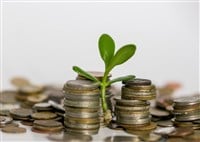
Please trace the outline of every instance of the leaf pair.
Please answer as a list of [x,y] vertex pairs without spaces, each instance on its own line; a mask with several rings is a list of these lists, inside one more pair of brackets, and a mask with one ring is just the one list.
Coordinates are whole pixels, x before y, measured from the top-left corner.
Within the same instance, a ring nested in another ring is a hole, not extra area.
[[106,72],[110,72],[115,66],[122,64],[132,57],[134,55],[136,48],[137,47],[133,44],[129,44],[122,47],[117,51],[115,55],[114,56],[115,50],[115,45],[114,41],[109,35],[105,34],[104,34],[100,36],[99,41],[99,50],[101,57],[103,60],[105,64]]

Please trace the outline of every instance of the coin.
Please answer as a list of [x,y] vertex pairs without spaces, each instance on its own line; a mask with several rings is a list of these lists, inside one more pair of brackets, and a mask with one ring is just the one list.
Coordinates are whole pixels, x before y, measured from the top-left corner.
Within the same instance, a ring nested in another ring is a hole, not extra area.
[[125,136],[121,135],[123,136],[110,136],[105,138],[104,141],[105,142],[140,142],[140,139],[137,137],[129,136]]
[[33,109],[37,110],[38,111],[46,111],[54,109],[52,108],[50,103],[36,103],[35,105],[34,103]]
[[153,107],[151,107],[150,110],[151,115],[158,117],[167,117],[171,114],[167,111],[163,110]]
[[147,79],[134,78],[136,79],[132,79],[127,81],[122,81],[123,84],[131,86],[136,85],[151,85],[151,81]]
[[158,126],[165,127],[169,127],[173,126],[173,123],[169,120],[165,120],[167,121],[158,121],[156,122]]
[[95,118],[75,118],[67,116],[66,118],[65,116],[65,121],[68,121],[70,123],[75,123],[88,124],[94,124],[99,123],[99,117]]
[[174,102],[175,104],[181,106],[179,105],[183,106],[188,105],[200,104],[200,96],[191,96],[189,97],[183,97],[175,99]]
[[87,80],[71,80],[67,81],[67,82],[64,86],[64,90],[68,88],[71,89],[69,88],[73,89],[72,88],[75,90],[93,90],[98,88],[99,87],[99,83],[97,83]]
[[155,134],[151,133],[149,136],[145,137],[143,136],[139,138],[142,140],[148,142],[157,142],[162,139],[162,136]]
[[33,122],[35,126],[36,125],[47,127],[57,127],[62,126],[62,123],[54,120],[36,120]]
[[3,127],[11,126],[18,127],[19,125],[19,124],[12,122],[5,124],[0,124],[0,128],[5,128]]
[[69,111],[65,113],[65,116],[67,116],[79,118],[95,118],[99,116],[99,115],[98,111],[94,112],[88,112],[90,113],[86,112],[81,111],[83,112],[79,111],[81,112],[73,112]]
[[19,108],[18,109],[14,109],[10,110],[10,114],[13,116],[20,117],[18,118],[23,117],[28,117],[32,114],[32,110],[31,109]]
[[37,112],[35,113],[34,113],[30,116],[34,119],[45,120],[49,119],[53,119],[57,117],[57,114],[56,114],[52,112]]
[[80,101],[84,100],[83,101],[87,100],[96,101],[94,100],[99,100],[99,94],[95,95],[97,94],[93,95],[86,95],[80,94],[82,95],[77,95],[65,94],[65,99],[72,100],[76,100]]
[[137,106],[139,107],[135,106],[126,106],[128,107],[122,106],[117,106],[116,104],[115,109],[117,111],[125,111],[129,112],[130,110],[130,112],[137,111],[135,112],[140,111],[145,111],[149,110],[150,106]]
[[100,95],[100,90],[99,89],[89,90],[75,90],[74,88],[74,90],[67,88],[66,90],[64,87],[64,92],[66,97],[66,94],[75,95],[82,95],[87,96],[85,95],[92,96],[96,96]]
[[66,132],[70,133],[74,133],[88,135],[93,135],[98,133],[99,129],[77,129],[69,128],[64,129],[66,130]]
[[150,116],[146,118],[137,119],[133,119],[133,117],[131,120],[131,117],[117,116],[116,115],[117,119],[117,122],[120,124],[136,124],[134,125],[139,124],[143,124],[150,123],[151,116],[150,118]]
[[56,110],[60,112],[65,112],[65,110],[62,105],[57,103],[57,102],[50,100],[47,102]]
[[33,126],[33,122],[32,121],[28,121],[25,120],[21,121],[21,124],[28,126]]
[[164,135],[168,135],[173,132],[175,131],[175,127],[165,127],[161,128],[156,128],[158,129],[154,130],[154,133]]
[[66,127],[70,128],[79,129],[85,129],[83,130],[88,129],[99,129],[100,125],[99,123],[95,124],[87,124],[75,123],[77,124],[70,123],[66,121],[64,123]]
[[19,91],[23,93],[29,94],[33,94],[38,93],[42,91],[43,91],[43,87],[42,86],[30,85],[25,85],[27,86],[23,86],[19,88]]
[[124,112],[118,111],[116,109],[115,113],[118,117],[119,116],[130,118],[132,119],[133,118],[137,119],[149,117],[150,114],[149,111],[145,111],[139,112],[141,111],[136,112],[132,111],[133,112],[127,111],[129,112],[122,111]]
[[32,104],[43,102],[48,99],[48,96],[47,96],[43,94],[35,94],[37,95],[32,95],[27,97],[27,101]]
[[88,108],[99,108],[100,103],[98,102],[100,101],[78,101],[72,100],[74,101],[65,99],[64,101],[64,105],[73,107]]
[[155,129],[157,127],[156,123],[152,122],[149,123],[149,124],[142,126],[135,126],[131,127],[131,126],[127,128],[125,126],[125,129],[134,130],[147,131],[149,131]]
[[194,132],[194,130],[190,127],[186,127],[182,128],[184,127],[178,127],[180,128],[176,128],[175,131],[169,134],[170,137],[182,137],[193,134]]
[[114,99],[116,100],[116,105],[121,106],[148,106],[151,104],[147,101],[133,100],[118,99]]
[[13,119],[11,117],[7,116],[1,116],[2,121],[0,121],[0,125],[3,125],[11,123]]
[[9,126],[5,126],[7,127],[2,128],[2,132],[11,133],[25,133],[26,131],[26,129],[21,127]]
[[26,79],[22,77],[15,77],[11,79],[11,84],[12,84],[17,87],[20,87],[30,85],[30,82]]
[[7,104],[13,104],[17,103],[17,101],[15,97],[16,97],[17,93],[16,91],[12,91],[6,90],[8,91],[4,91],[0,92],[0,103]]

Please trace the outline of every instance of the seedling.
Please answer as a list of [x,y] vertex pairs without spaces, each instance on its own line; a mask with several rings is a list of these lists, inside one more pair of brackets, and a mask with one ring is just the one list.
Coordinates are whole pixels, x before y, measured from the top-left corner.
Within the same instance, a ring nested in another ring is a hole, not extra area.
[[120,65],[124,63],[128,60],[134,55],[136,50],[136,46],[133,44],[128,44],[122,47],[115,53],[115,45],[114,41],[111,36],[110,36],[107,34],[102,34],[99,39],[98,43],[99,51],[101,57],[104,62],[105,66],[105,69],[103,79],[100,81],[89,73],[77,66],[73,66],[73,70],[79,74],[80,75],[95,82],[98,82],[100,86],[101,94],[100,98],[101,96],[102,107],[104,114],[104,119],[107,124],[112,118],[111,113],[111,112],[108,108],[106,100],[106,87],[116,82],[130,80],[130,79],[134,79],[136,77],[133,75],[129,75],[121,77],[119,77],[109,81],[108,78],[108,76],[112,69],[118,65]]

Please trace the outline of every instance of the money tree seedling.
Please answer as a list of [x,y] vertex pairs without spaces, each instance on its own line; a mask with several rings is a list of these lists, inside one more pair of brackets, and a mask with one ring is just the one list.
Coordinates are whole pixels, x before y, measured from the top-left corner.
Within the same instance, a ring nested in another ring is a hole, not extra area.
[[111,36],[110,36],[107,34],[102,34],[99,39],[98,43],[99,51],[101,57],[104,62],[105,66],[104,76],[103,76],[102,80],[99,80],[93,76],[89,73],[77,66],[73,66],[73,70],[79,74],[80,75],[95,82],[99,83],[101,92],[100,98],[101,96],[102,107],[104,114],[104,119],[107,124],[112,118],[111,113],[111,112],[108,108],[106,100],[106,87],[116,82],[130,80],[130,79],[134,79],[136,77],[133,75],[129,75],[121,77],[116,78],[112,80],[108,80],[108,76],[112,69],[118,65],[125,63],[128,60],[134,55],[136,50],[136,46],[133,44],[129,44],[125,45],[122,47],[115,53],[115,45],[114,41]]

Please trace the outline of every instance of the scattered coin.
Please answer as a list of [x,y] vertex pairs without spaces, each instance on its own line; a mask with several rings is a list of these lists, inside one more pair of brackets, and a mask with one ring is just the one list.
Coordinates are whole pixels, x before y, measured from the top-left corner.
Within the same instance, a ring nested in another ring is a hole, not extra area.
[[9,126],[5,126],[7,127],[2,128],[2,132],[11,133],[25,133],[26,131],[26,129],[21,127]]
[[56,114],[52,112],[37,112],[35,113],[34,113],[30,116],[34,119],[43,120],[53,119],[57,117],[57,114]]
[[32,109],[18,108],[19,109],[14,109],[10,110],[10,115],[15,118],[23,118],[21,119],[26,118],[30,116],[31,116],[32,112]]

